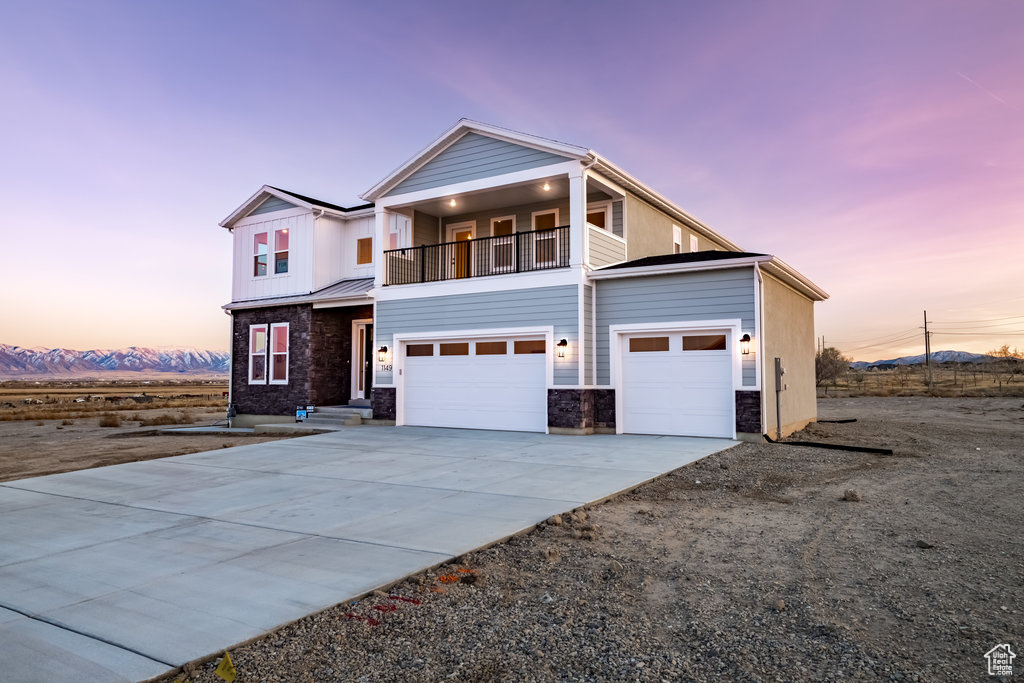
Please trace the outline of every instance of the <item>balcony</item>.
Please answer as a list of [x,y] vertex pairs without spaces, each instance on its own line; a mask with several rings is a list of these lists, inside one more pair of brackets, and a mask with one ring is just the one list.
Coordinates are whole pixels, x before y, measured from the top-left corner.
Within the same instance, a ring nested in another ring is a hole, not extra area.
[[568,225],[550,229],[515,233],[511,234],[384,251],[383,276],[385,286],[450,280],[543,270],[568,267],[570,250]]

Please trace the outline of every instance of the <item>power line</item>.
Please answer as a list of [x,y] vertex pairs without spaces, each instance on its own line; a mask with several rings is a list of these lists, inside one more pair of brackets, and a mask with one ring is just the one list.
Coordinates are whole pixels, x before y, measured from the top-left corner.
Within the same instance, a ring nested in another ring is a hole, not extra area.
[[912,332],[916,334],[917,327],[913,327],[902,331],[889,333],[857,340],[839,340],[841,341],[829,340],[834,344],[854,344],[872,341],[893,335],[900,335],[907,334]]
[[874,344],[857,347],[850,349],[844,349],[844,351],[849,352],[859,351],[863,350],[900,342],[915,338],[920,334],[914,331],[914,333]]
[[977,320],[957,321],[940,322],[934,324],[960,324],[983,323],[1005,320],[1024,319],[1024,315],[1016,315],[1012,316],[995,318]]
[[992,337],[997,335],[1008,336],[1024,336],[1024,330],[1014,330],[1010,331],[996,333],[988,332],[978,332],[974,333],[970,332],[946,331],[932,331],[933,334],[968,336],[981,336]]
[[944,323],[934,323],[932,324],[945,325],[963,325],[964,327],[981,328],[988,328],[1020,325],[1024,320],[1015,320],[1001,323],[980,324],[958,323],[952,323],[948,322]]

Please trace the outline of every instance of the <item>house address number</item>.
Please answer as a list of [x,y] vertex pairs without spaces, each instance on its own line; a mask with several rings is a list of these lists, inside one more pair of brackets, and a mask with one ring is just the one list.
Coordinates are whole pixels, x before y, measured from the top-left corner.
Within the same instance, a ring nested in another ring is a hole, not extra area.
[[393,367],[392,364],[379,364],[378,369],[379,372],[391,372]]

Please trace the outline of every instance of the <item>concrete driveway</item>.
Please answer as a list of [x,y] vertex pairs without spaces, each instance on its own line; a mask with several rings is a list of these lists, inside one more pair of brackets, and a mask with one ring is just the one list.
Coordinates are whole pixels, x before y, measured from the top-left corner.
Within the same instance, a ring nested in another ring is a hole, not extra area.
[[357,596],[527,528],[552,515],[604,498],[735,444],[728,440],[645,436],[569,436],[443,429],[360,427],[328,434],[0,483],[0,668],[6,681],[86,680],[95,682],[149,679],[187,662],[220,651],[310,613]]

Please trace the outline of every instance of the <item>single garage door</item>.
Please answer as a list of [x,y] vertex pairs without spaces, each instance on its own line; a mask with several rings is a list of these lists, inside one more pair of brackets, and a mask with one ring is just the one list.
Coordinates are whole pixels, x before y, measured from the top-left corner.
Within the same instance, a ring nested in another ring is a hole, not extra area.
[[405,343],[404,396],[400,397],[404,407],[404,423],[410,425],[545,432],[547,423],[546,344],[545,339],[517,338],[495,339],[491,338],[413,342]]
[[734,414],[733,365],[729,340],[730,336],[727,331],[663,332],[623,336],[621,347],[623,431],[627,433],[669,435],[721,437],[732,438],[734,434]]

